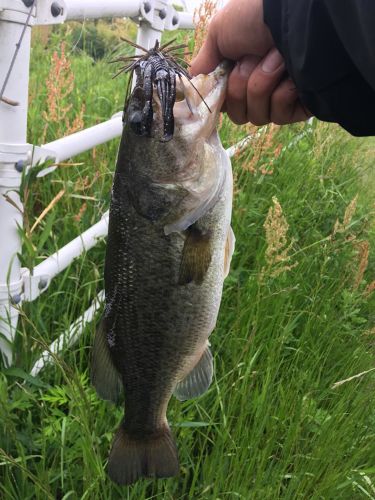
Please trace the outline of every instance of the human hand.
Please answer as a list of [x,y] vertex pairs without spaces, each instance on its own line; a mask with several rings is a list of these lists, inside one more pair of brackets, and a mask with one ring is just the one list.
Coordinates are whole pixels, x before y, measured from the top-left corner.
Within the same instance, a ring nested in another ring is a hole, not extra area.
[[223,59],[228,59],[236,61],[249,54],[262,57],[267,53],[274,44],[270,31],[263,21],[263,0],[230,0],[224,7],[217,12],[210,22],[206,39],[197,56],[192,63],[191,70],[192,74],[196,75],[201,73],[206,74],[214,70]]
[[280,125],[293,123],[307,120],[312,114],[304,107],[299,98],[297,90],[292,80],[286,76],[284,60],[276,48],[272,48],[264,58],[253,56],[244,56],[237,63],[229,76],[226,99],[224,105],[224,109],[232,121],[237,124],[242,124],[250,122],[256,125],[264,125],[271,122]]
[[263,125],[270,122],[283,124],[306,120],[311,115],[303,106],[300,101],[294,84],[291,79],[286,77],[285,66],[282,56],[275,47],[270,31],[263,21],[263,0],[230,0],[223,9],[216,14],[210,23],[206,40],[197,56],[192,62],[191,71],[193,75],[201,73],[209,73],[225,58],[233,60],[236,64],[229,77],[226,100],[223,108],[235,123],[240,124],[250,121],[256,125]]

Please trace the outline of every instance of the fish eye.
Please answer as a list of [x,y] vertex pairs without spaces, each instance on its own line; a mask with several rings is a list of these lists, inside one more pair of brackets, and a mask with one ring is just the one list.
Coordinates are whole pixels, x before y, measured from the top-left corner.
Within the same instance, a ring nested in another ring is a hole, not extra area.
[[132,112],[129,118],[130,123],[135,124],[137,124],[141,122],[142,120],[142,112],[138,110]]
[[142,122],[142,112],[140,111],[132,111],[129,117],[129,120],[130,126],[134,133],[138,135],[142,135],[142,130],[141,126]]

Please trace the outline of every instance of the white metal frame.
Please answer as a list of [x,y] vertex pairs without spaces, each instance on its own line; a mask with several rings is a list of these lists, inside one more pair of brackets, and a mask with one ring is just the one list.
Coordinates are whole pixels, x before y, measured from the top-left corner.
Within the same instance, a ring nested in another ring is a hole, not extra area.
[[[21,269],[18,257],[22,250],[18,230],[22,225],[22,205],[19,195],[22,171],[50,158],[60,162],[121,135],[122,125],[120,112],[103,123],[42,146],[33,146],[27,142],[27,132],[28,92],[31,30],[33,26],[57,24],[70,20],[93,19],[107,17],[129,17],[138,24],[137,43],[149,49],[165,30],[193,29],[192,13],[176,11],[170,0],[0,0],[0,87],[1,89],[23,30],[24,34],[14,66],[0,102],[0,312],[0,349],[5,363],[12,364],[12,344],[18,320],[18,311],[23,301],[32,301],[47,289],[52,278],[62,271],[77,257],[94,246],[99,239],[107,234],[108,213],[97,223],[33,269]],[[102,292],[82,317],[73,324],[66,337],[68,344],[78,336],[84,322],[91,320],[103,296]],[[48,357],[45,352],[34,368],[32,373],[37,373]],[[56,353],[63,343],[59,339],[51,347]]]

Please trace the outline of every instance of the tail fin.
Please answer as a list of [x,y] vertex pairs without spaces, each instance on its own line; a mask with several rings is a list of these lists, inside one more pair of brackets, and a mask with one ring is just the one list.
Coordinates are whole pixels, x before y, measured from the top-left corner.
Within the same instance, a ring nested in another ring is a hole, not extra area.
[[115,436],[109,458],[108,468],[108,472],[111,479],[118,484],[123,485],[127,485],[133,483],[138,479],[142,477],[154,477],[158,478],[175,476],[178,475],[179,469],[178,453],[174,439],[167,424],[164,428],[153,435],[146,438],[135,438],[129,435],[121,424]]

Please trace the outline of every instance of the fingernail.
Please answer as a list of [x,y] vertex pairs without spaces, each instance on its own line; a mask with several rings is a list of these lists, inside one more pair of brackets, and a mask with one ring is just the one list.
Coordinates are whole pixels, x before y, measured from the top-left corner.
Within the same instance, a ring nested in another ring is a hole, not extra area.
[[262,70],[266,73],[271,73],[277,70],[280,66],[284,64],[284,60],[282,56],[278,50],[276,49],[272,49],[268,54],[262,64]]
[[247,79],[254,69],[257,64],[252,60],[251,60],[247,58],[240,61],[242,62],[237,63],[238,65],[238,69],[241,76]]

